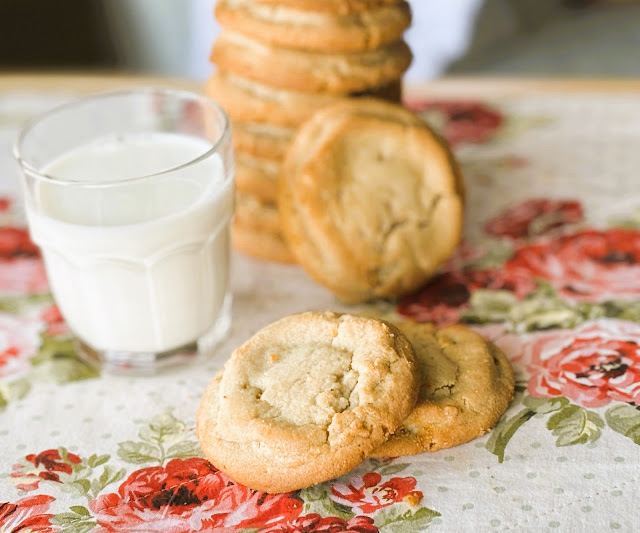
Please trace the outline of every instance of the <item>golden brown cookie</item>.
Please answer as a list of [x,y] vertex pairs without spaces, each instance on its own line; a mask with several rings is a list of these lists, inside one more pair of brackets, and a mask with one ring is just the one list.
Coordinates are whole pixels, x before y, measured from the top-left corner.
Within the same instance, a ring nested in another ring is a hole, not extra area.
[[281,5],[271,6],[261,4],[256,0],[219,0],[216,6],[216,16],[221,26],[227,29],[247,36],[269,45],[331,53],[357,51],[373,49],[392,42],[398,41],[411,22],[411,11],[409,5],[403,1],[386,5],[371,7],[370,9],[348,14],[322,13],[292,9]]
[[372,318],[326,312],[310,312],[286,317],[264,328],[231,355],[222,372],[206,389],[198,411],[197,432],[204,454],[211,463],[237,481],[253,489],[274,493],[293,491],[342,475],[360,463],[394,431],[415,405],[419,380],[413,350],[406,338],[393,326]]
[[239,227],[248,230],[254,230],[258,232],[276,233],[280,233],[280,227],[277,207],[275,203],[265,202],[254,196],[236,191],[235,218],[235,224]]
[[208,80],[205,89],[206,94],[218,102],[233,120],[243,122],[267,123],[276,126],[296,128],[311,117],[314,112],[323,107],[336,103],[342,99],[352,96],[371,96],[399,103],[401,96],[401,83],[398,78],[386,84],[366,90],[361,94],[357,93],[349,94],[309,93],[277,89],[219,70]]
[[346,302],[358,302],[403,295],[421,286],[451,254],[460,240],[463,214],[463,192],[460,171],[447,145],[418,117],[402,107],[377,100],[359,99],[341,103],[321,110],[300,128],[290,147],[280,174],[278,203],[283,233],[298,261],[310,275]]
[[287,149],[295,133],[295,129],[264,123],[233,121],[233,139],[234,147],[237,151],[245,153],[258,158],[265,158],[279,162],[284,159]]
[[306,11],[324,13],[348,14],[372,9],[376,7],[398,3],[398,0],[255,0],[257,4],[268,6],[279,6]]
[[341,93],[361,91],[388,83],[401,77],[411,63],[412,58],[411,51],[404,41],[399,41],[371,50],[359,52],[330,54],[290,49],[266,45],[243,35],[226,30],[222,32],[214,45],[211,58],[220,68],[230,73],[273,87],[295,91]]
[[240,252],[246,255],[262,260],[290,264],[296,263],[295,259],[281,235],[278,233],[263,231],[258,231],[254,229],[241,227],[234,221],[232,224],[231,234],[233,247]]
[[236,152],[236,172],[235,179],[236,189],[240,192],[255,196],[266,202],[276,202],[278,186],[277,184],[280,167],[280,163],[266,158],[259,158],[240,152]]
[[460,325],[437,329],[431,324],[406,322],[396,324],[413,345],[423,375],[417,405],[398,430],[379,448],[374,452],[373,456],[400,456],[416,454],[426,451],[434,451],[459,445],[481,436],[492,429],[508,407],[514,392],[514,378],[511,366],[505,355],[496,347],[468,328]]

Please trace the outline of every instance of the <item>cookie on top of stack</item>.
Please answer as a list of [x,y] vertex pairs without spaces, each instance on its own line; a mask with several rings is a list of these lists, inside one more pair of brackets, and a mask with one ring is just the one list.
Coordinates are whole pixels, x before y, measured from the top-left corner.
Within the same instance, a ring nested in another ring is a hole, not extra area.
[[280,166],[296,130],[320,108],[350,97],[370,96],[398,102],[401,95],[401,77],[411,63],[412,55],[402,36],[412,20],[409,5],[403,0],[219,0],[216,7],[216,16],[223,30],[210,55],[218,70],[207,83],[206,93],[220,103],[232,120],[236,155],[236,186],[239,194],[233,228],[234,246],[249,255],[284,262],[295,262],[277,225],[272,223],[277,212],[277,183]]

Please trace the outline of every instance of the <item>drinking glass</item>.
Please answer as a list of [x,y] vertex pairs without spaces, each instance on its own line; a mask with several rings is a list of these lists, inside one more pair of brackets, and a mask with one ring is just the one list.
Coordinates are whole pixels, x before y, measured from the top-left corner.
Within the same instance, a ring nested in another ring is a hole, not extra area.
[[229,279],[230,257],[230,222],[233,212],[234,163],[229,121],[223,110],[212,100],[190,92],[164,89],[144,88],[85,97],[55,109],[28,123],[19,136],[13,152],[21,167],[27,217],[32,238],[41,248],[52,293],[76,340],[81,354],[100,362],[107,370],[148,373],[207,351],[223,338],[231,324]]

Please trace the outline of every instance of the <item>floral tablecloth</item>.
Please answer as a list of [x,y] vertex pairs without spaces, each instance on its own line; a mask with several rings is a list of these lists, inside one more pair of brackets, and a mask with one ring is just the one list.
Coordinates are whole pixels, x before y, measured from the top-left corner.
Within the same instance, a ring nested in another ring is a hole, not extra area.
[[[640,462],[640,213],[640,95],[628,93],[522,93],[496,99],[450,101],[419,96],[406,103],[439,128],[455,147],[468,183],[466,238],[455,258],[422,290],[400,302],[353,308],[341,306],[326,290],[309,280],[301,269],[234,257],[234,324],[229,338],[212,358],[147,379],[101,375],[77,357],[62,318],[50,295],[40,255],[26,233],[10,146],[18,127],[27,117],[71,96],[65,93],[0,92],[0,531],[141,531],[393,532],[416,531],[629,531],[640,528],[640,498],[637,494]],[[493,432],[461,447],[407,458],[369,460],[344,477],[294,493],[272,496],[252,491],[232,481],[203,459],[194,433],[195,411],[205,386],[232,350],[260,327],[284,315],[307,309],[348,310],[441,323],[466,322],[502,347],[516,368],[516,399]]]

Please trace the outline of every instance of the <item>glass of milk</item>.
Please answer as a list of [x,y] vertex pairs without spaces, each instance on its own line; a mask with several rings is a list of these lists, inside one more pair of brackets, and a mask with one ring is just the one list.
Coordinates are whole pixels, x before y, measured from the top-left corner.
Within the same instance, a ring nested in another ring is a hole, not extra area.
[[112,371],[150,372],[212,348],[227,332],[231,322],[229,280],[230,246],[229,230],[233,209],[234,164],[229,120],[220,107],[208,98],[188,92],[162,89],[136,89],[128,91],[91,96],[57,108],[28,124],[18,138],[14,153],[22,168],[26,210],[32,238],[41,247],[53,295],[82,352]]

